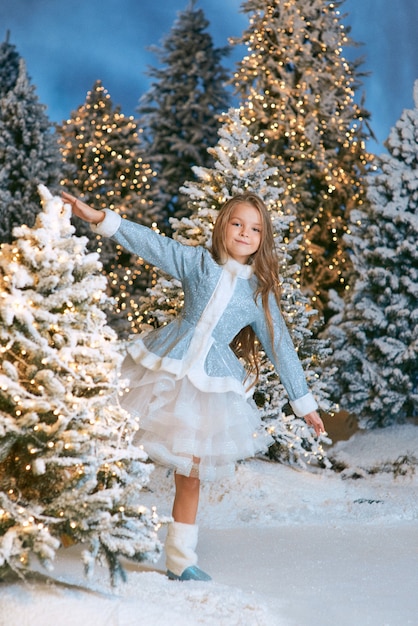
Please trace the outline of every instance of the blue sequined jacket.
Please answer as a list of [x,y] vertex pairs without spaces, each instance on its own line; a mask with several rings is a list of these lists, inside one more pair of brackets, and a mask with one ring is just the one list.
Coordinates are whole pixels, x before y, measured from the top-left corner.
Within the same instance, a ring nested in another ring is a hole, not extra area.
[[157,329],[145,332],[132,342],[128,350],[135,361],[154,371],[162,370],[172,373],[177,379],[187,376],[196,387],[203,391],[219,392],[232,391],[244,396],[249,395],[244,386],[245,370],[229,345],[237,333],[248,324],[253,328],[265,351],[272,362],[286,390],[294,413],[301,417],[318,407],[308,388],[302,367],[280,311],[272,295],[269,302],[274,324],[275,347],[271,345],[265,315],[260,301],[253,300],[257,282],[251,267],[230,259],[223,265],[219,265],[205,248],[184,245],[177,241],[160,235],[148,228],[120,217],[117,213],[107,209],[105,219],[91,229],[98,234],[113,238],[118,244],[181,281],[184,293],[184,305],[180,315],[168,324]]

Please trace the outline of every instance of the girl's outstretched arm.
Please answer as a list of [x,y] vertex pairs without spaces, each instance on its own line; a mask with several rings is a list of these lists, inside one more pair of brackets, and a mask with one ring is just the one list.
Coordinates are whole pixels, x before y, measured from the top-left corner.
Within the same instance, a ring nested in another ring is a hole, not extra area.
[[96,224],[100,223],[104,219],[105,215],[104,211],[94,209],[79,199],[65,191],[62,194],[62,198],[65,203],[70,204],[73,212],[76,216],[89,223]]
[[118,213],[107,208],[103,210],[94,209],[81,200],[66,192],[62,192],[63,201],[71,206],[74,215],[89,223],[93,232],[101,236],[111,238],[117,243],[133,254],[139,255],[149,263],[181,281],[202,258],[202,248],[183,244],[169,237],[165,237],[151,228],[121,217]]

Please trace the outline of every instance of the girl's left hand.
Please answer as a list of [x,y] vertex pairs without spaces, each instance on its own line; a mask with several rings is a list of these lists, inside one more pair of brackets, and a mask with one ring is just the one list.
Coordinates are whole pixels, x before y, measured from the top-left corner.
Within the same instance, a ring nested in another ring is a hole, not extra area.
[[317,411],[312,411],[304,416],[303,420],[304,419],[308,425],[312,427],[315,431],[316,435],[319,436],[325,432],[325,430],[323,422]]

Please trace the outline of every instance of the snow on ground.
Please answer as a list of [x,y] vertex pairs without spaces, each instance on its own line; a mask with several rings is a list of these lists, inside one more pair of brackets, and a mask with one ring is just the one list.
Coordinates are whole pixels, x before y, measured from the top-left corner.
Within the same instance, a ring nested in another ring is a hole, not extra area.
[[[3,582],[0,587],[0,626],[129,626],[141,623],[153,626],[397,626],[418,626],[418,426],[407,426],[357,433],[347,441],[339,441],[328,453],[339,465],[340,473],[316,469],[297,470],[260,459],[240,463],[234,477],[215,485],[205,485],[202,492],[198,523],[200,527],[199,564],[214,577],[211,583],[183,583],[169,581],[164,575],[164,558],[154,565],[139,566],[127,562],[128,582],[113,589],[109,586],[107,570],[98,568],[90,581],[83,578],[79,546],[60,551],[53,572],[48,574],[37,567],[28,583]],[[145,505],[157,505],[160,515],[170,514],[173,491],[171,473],[157,467],[153,473],[149,491],[144,494]]]

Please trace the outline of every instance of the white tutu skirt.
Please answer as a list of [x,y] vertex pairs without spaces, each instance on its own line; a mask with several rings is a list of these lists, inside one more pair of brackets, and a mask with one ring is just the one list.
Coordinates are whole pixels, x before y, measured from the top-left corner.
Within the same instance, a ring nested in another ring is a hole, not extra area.
[[136,445],[142,445],[151,460],[174,469],[177,473],[187,476],[194,475],[205,481],[212,481],[233,474],[236,461],[254,456],[258,452],[265,451],[273,440],[262,425],[258,410],[252,399],[248,400],[234,392],[206,393],[196,388],[187,377],[177,380],[172,374],[160,371],[154,372],[135,362],[127,355],[122,366],[122,378],[129,380],[129,391],[121,398],[121,404],[138,422],[138,433],[135,439]]

